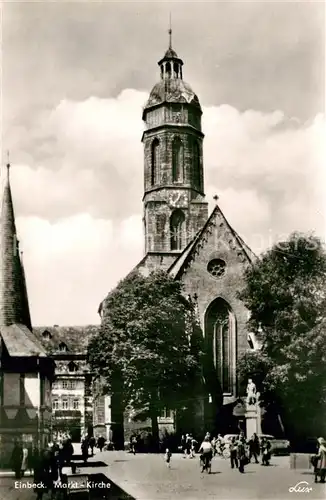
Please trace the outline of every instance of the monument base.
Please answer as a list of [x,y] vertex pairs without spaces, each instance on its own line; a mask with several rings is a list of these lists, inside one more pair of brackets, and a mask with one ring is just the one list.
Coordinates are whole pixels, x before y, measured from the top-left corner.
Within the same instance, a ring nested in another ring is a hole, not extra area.
[[258,435],[262,433],[261,428],[261,409],[258,403],[254,404],[250,404],[246,403],[246,411],[245,415],[246,421],[246,432],[247,438],[250,438],[254,433],[258,434]]

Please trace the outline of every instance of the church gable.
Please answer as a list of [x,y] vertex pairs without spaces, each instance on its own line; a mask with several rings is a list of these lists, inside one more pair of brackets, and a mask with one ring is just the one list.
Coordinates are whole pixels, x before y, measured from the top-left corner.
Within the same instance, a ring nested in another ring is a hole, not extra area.
[[203,272],[212,279],[223,278],[223,280],[230,280],[235,272],[237,281],[244,267],[254,261],[256,257],[253,253],[229,224],[218,206],[216,206],[203,228],[169,269],[169,274],[173,276],[177,279],[181,279],[190,271],[194,268]]

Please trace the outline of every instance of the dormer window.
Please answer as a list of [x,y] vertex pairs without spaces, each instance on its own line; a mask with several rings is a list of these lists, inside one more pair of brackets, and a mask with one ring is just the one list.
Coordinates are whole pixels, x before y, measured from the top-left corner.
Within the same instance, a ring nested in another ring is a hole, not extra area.
[[69,372],[74,372],[78,371],[78,367],[73,361],[68,364],[68,368]]
[[59,344],[59,350],[62,352],[67,352],[68,348],[67,350],[67,346],[66,344],[62,342],[62,343]]
[[44,330],[42,334],[42,337],[46,340],[50,340],[52,337],[52,335],[48,330]]

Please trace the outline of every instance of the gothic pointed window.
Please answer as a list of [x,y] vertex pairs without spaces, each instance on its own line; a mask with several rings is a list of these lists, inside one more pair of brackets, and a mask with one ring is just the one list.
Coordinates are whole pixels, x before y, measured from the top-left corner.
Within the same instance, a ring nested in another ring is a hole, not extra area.
[[183,248],[185,223],[185,218],[184,213],[180,210],[175,210],[172,214],[170,220],[170,234],[171,250],[180,250]]
[[206,337],[210,345],[209,349],[212,354],[212,359],[215,372],[224,394],[229,394],[233,393],[235,362],[236,328],[235,317],[229,305],[223,299],[219,298],[214,300],[207,310],[205,322]]
[[153,186],[159,183],[159,149],[160,143],[159,145],[159,141],[157,138],[153,140],[151,148],[151,185]]
[[184,178],[184,153],[183,144],[180,138],[177,137],[173,139],[172,148],[172,178],[173,182],[183,182]]
[[195,188],[200,189],[201,189],[201,179],[200,158],[200,150],[199,145],[197,140],[193,140],[192,148],[193,156],[193,183]]

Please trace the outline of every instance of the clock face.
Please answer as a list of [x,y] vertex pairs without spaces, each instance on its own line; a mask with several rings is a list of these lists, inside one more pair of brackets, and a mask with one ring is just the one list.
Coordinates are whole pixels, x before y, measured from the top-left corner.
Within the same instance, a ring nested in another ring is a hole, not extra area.
[[175,191],[169,195],[169,204],[174,207],[186,207],[187,205],[187,194],[181,191]]

